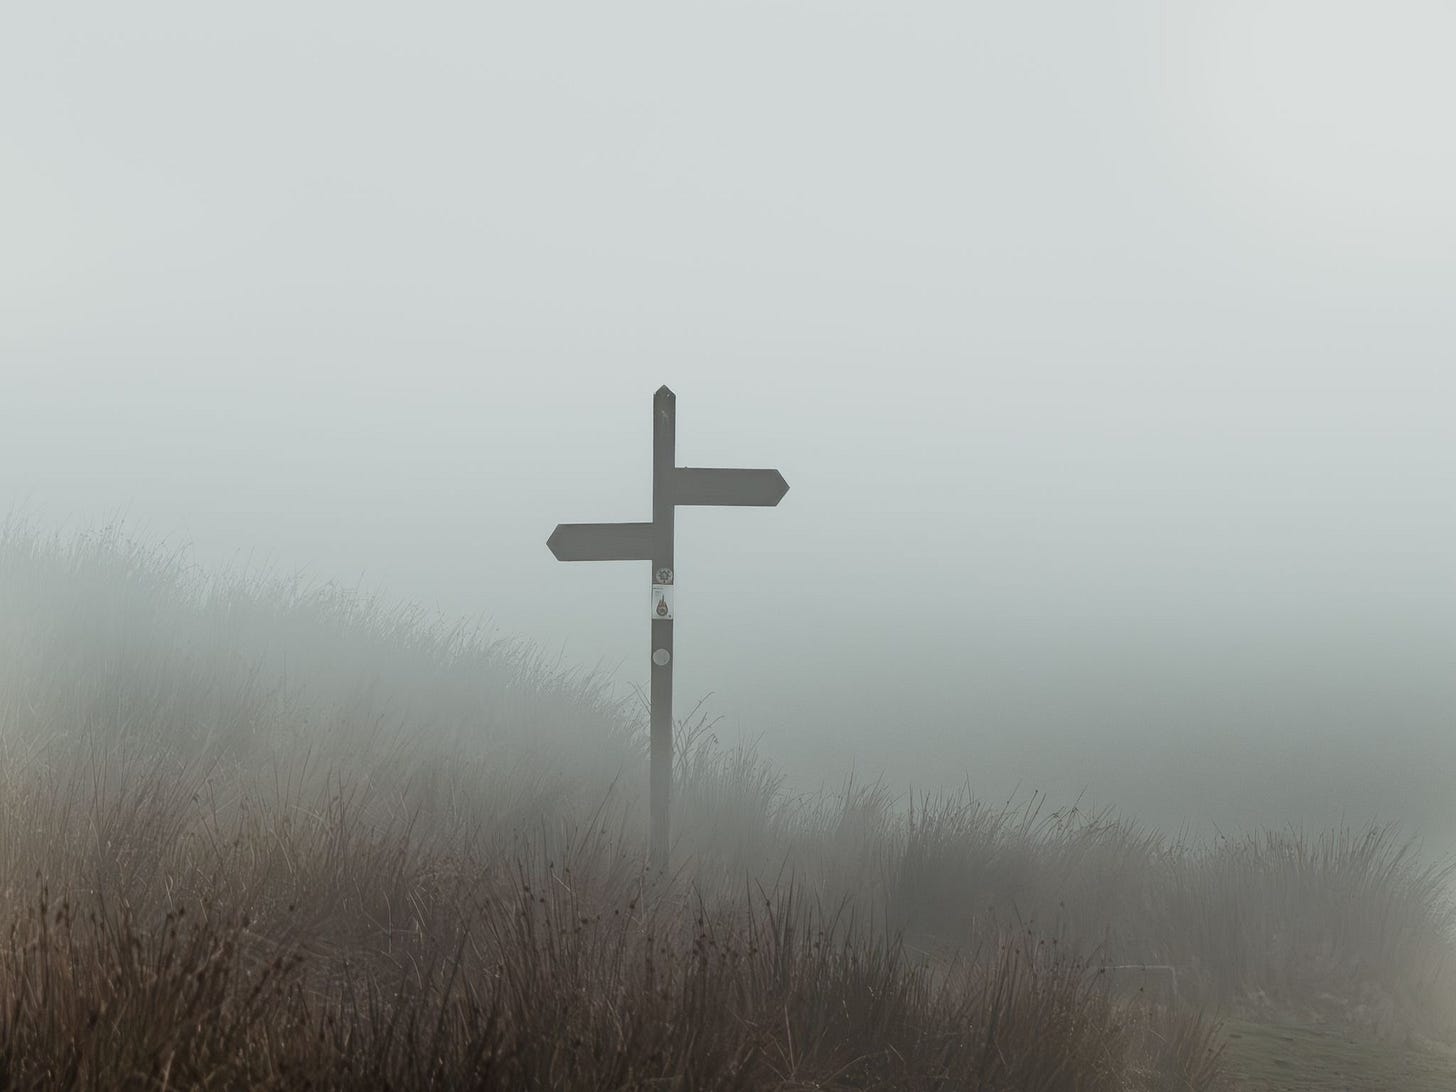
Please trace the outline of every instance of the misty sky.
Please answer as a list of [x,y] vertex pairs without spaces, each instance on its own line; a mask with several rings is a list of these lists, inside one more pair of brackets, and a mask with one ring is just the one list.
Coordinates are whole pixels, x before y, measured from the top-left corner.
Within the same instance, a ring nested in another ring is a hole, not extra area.
[[556,522],[649,519],[650,395],[663,382],[678,392],[680,464],[781,467],[792,488],[781,507],[678,512],[678,709],[711,690],[724,735],[757,738],[801,782],[883,770],[899,782],[1080,792],[1168,822],[1263,818],[1335,800],[1456,828],[1448,787],[1456,760],[1456,442],[1452,422],[1456,336],[1456,155],[1450,135],[1456,9],[1444,3],[586,4],[264,3],[7,4],[0,18],[0,501],[47,527],[80,528],[120,516],[141,536],[191,548],[199,561],[338,579],[534,639],[572,664],[609,667],[623,690],[647,677],[647,565],[556,563],[543,544]]

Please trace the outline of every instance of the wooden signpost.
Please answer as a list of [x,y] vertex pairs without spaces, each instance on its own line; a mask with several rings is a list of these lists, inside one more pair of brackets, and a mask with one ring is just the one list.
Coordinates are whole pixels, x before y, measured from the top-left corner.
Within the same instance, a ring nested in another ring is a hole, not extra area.
[[667,866],[669,838],[669,806],[673,757],[672,710],[674,547],[674,512],[678,505],[745,506],[776,506],[789,487],[777,469],[688,468],[675,466],[675,394],[664,385],[655,392],[653,410],[653,455],[652,522],[643,523],[559,524],[546,542],[550,551],[560,561],[621,560],[648,560],[651,564],[650,787],[651,843],[653,862],[660,870]]

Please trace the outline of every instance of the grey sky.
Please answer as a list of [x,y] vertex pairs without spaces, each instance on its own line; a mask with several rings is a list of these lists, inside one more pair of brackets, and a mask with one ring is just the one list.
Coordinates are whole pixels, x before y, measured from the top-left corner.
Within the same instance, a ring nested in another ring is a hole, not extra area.
[[678,393],[681,464],[780,466],[793,487],[781,508],[679,513],[678,702],[712,691],[728,732],[757,736],[801,779],[887,769],[895,779],[1088,792],[1169,821],[1257,813],[1281,786],[1314,805],[1330,796],[1456,825],[1443,794],[1456,753],[1456,517],[1452,497],[1456,158],[1447,132],[1456,14],[1438,3],[402,5],[266,2],[223,8],[192,4],[9,5],[0,17],[0,502],[72,527],[120,514],[141,534],[190,545],[205,562],[263,561],[470,615],[616,671],[623,686],[646,677],[646,565],[559,565],[542,544],[555,522],[648,519],[650,393],[664,381]]

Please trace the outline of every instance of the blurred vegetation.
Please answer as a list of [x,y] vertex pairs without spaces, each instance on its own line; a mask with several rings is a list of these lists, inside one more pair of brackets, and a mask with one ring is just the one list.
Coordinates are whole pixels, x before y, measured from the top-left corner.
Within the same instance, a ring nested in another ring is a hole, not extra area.
[[63,539],[12,522],[0,536],[0,906],[9,938],[0,956],[0,1085],[6,1088],[951,1089],[1206,1089],[1220,1086],[1219,1018],[1231,1013],[1333,1022],[1389,1041],[1456,1036],[1451,877],[1391,830],[1269,831],[1192,845],[1116,817],[1029,800],[992,807],[961,793],[898,800],[877,783],[797,796],[751,748],[724,746],[697,710],[679,725],[672,874],[656,876],[645,862],[645,719],[599,675],[564,670],[527,646],[339,588],[248,574],[209,574],[115,529]]

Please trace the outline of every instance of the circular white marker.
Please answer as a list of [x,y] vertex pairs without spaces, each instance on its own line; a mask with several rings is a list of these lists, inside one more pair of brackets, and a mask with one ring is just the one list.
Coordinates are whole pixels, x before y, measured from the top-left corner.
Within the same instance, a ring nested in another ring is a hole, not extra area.
[[666,666],[670,661],[671,655],[666,649],[660,648],[653,651],[652,658],[653,663],[659,666]]

